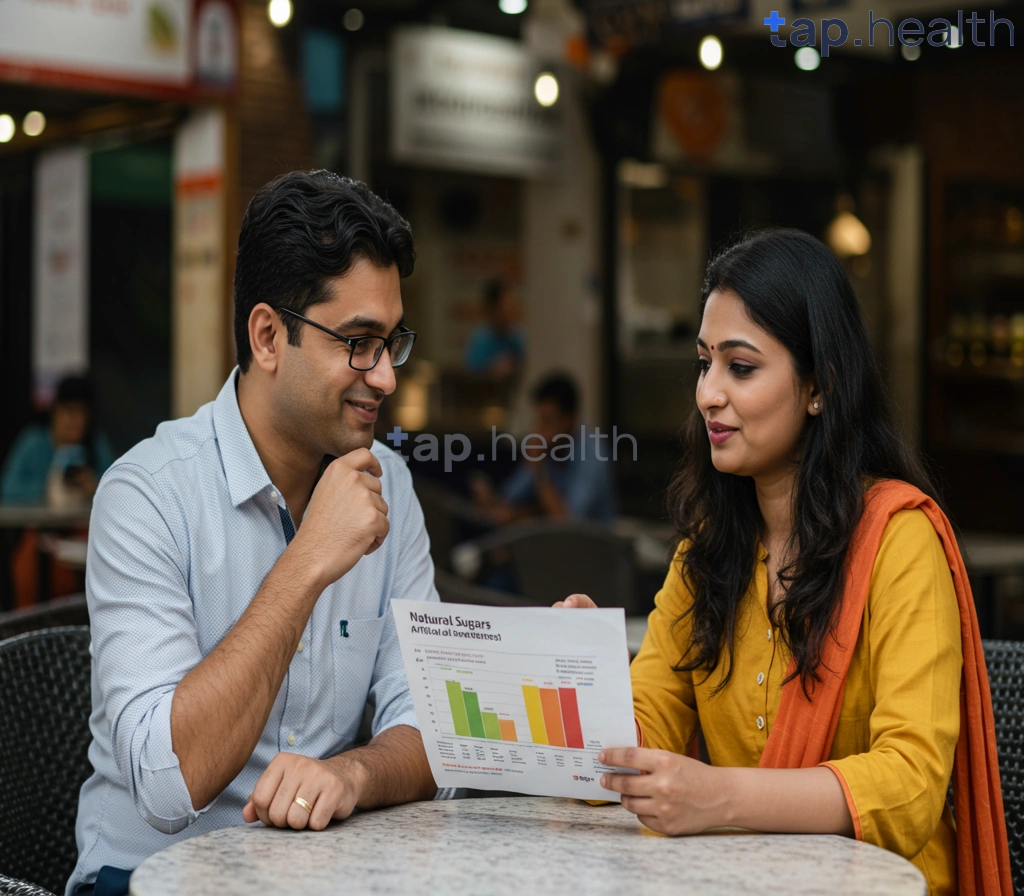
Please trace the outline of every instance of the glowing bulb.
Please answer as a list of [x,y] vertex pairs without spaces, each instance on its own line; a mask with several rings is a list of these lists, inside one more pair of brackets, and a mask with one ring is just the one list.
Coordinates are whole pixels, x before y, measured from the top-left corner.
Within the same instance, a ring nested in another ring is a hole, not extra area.
[[797,67],[803,71],[812,71],[817,69],[820,65],[820,54],[814,47],[806,46],[797,50],[794,57]]
[[535,96],[539,104],[545,107],[553,106],[557,102],[559,95],[559,85],[555,76],[549,73],[542,73],[536,80],[534,90]]
[[2,114],[0,117],[0,143],[7,143],[12,139],[16,131],[16,126],[13,118],[8,114]]
[[841,257],[863,256],[869,252],[872,244],[870,233],[864,224],[851,211],[842,211],[835,218],[829,226],[826,236],[826,241],[836,254]]
[[517,15],[523,13],[526,9],[528,5],[527,0],[499,0],[499,9],[504,13],[510,15]]
[[351,8],[344,14],[342,22],[346,30],[354,32],[360,30],[363,26],[365,21],[365,17],[362,11],[357,8]]
[[921,57],[921,47],[919,46],[901,45],[901,54],[904,59],[911,62],[916,61]]
[[24,133],[30,137],[35,137],[40,135],[44,130],[46,126],[46,119],[42,112],[35,111],[31,111],[24,117],[22,126]]
[[955,25],[951,25],[950,35],[946,45],[949,48],[959,48],[964,44],[960,33],[960,29]]
[[709,70],[715,70],[720,66],[723,59],[723,48],[719,38],[712,36],[708,36],[703,39],[699,48],[699,57],[702,65]]
[[285,26],[291,19],[293,11],[291,0],[270,0],[268,7],[268,16],[272,24],[279,28]]

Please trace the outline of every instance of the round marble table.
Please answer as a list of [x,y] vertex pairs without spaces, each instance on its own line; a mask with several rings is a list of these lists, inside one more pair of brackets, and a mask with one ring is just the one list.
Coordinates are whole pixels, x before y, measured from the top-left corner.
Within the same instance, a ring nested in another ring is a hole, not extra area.
[[357,815],[322,832],[278,830],[257,825],[228,828],[178,843],[146,859],[131,876],[131,896],[253,896],[257,894],[395,894],[432,893],[442,896],[488,893],[686,893],[695,896],[724,893],[850,896],[925,896],[925,879],[911,863],[882,849],[836,836],[773,835],[727,832],[671,839],[649,831],[619,805],[593,806],[565,799],[490,798],[416,803]]

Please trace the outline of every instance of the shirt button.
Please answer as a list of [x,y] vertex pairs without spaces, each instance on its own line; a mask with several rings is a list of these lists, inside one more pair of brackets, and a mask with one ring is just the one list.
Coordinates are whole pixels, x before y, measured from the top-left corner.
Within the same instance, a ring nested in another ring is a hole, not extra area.
[[764,728],[765,722],[763,716],[758,716],[756,720],[756,724],[758,729],[760,730]]
[[758,685],[762,685],[764,680],[764,674],[763,672],[759,672],[757,676],[757,683]]
[[300,639],[300,641],[297,646],[297,651],[298,653],[302,653],[304,649],[304,644]]
[[767,631],[767,635],[766,637],[767,641],[771,641],[772,635],[772,633],[770,627]]
[[[289,733],[287,738],[287,742],[291,747],[296,743],[296,738],[294,733]],[[763,727],[763,720],[759,719],[759,727]]]
[[275,502],[277,501],[279,496],[277,491],[273,490],[270,493],[271,500]]

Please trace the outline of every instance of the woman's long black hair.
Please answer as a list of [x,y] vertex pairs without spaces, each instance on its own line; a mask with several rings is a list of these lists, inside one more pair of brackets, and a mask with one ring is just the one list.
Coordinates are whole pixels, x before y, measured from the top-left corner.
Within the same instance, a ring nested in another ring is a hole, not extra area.
[[[775,229],[755,233],[717,255],[708,265],[702,291],[701,314],[712,290],[731,291],[740,296],[751,319],[788,348],[801,381],[815,377],[823,406],[819,416],[809,416],[800,452],[793,503],[794,529],[786,555],[792,560],[778,572],[785,594],[769,612],[791,651],[805,692],[818,675],[824,643],[835,627],[842,595],[849,542],[862,513],[865,479],[899,479],[911,483],[935,499],[935,491],[920,461],[903,439],[852,287],[839,261],[819,240],[799,230]],[[752,580],[762,522],[752,478],[718,472],[712,462],[706,426],[699,408],[695,408],[685,429],[686,456],[668,491],[669,510],[680,541],[690,545],[681,558],[681,572],[694,597],[687,614],[693,635],[677,669],[710,673],[721,662],[727,663],[718,688],[729,680],[737,609]]]

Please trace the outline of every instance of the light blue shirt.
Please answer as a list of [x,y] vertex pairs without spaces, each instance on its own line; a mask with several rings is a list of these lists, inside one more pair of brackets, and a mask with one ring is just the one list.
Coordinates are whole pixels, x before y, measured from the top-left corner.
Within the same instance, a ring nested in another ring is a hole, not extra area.
[[286,547],[285,505],[264,469],[241,416],[235,391],[236,369],[216,398],[190,418],[160,424],[155,434],[115,462],[102,479],[93,504],[87,564],[86,586],[92,633],[92,699],[90,759],[95,771],[81,789],[76,835],[80,855],[66,893],[93,879],[104,864],[131,870],[150,855],[178,841],[242,822],[241,811],[259,778],[276,754],[284,750],[325,759],[352,746],[367,701],[374,705],[373,735],[398,724],[418,727],[389,605],[391,599],[438,600],[423,515],[404,461],[379,441],[372,448],[382,467],[383,497],[389,508],[390,532],[382,546],[323,592],[315,606],[254,753],[242,771],[211,804],[195,812],[171,743],[170,712],[176,684],[214,649],[239,618]]
[[464,365],[468,372],[485,373],[501,358],[509,354],[517,362],[522,359],[525,348],[525,339],[521,328],[514,329],[500,336],[489,323],[481,323],[471,332],[464,350]]

